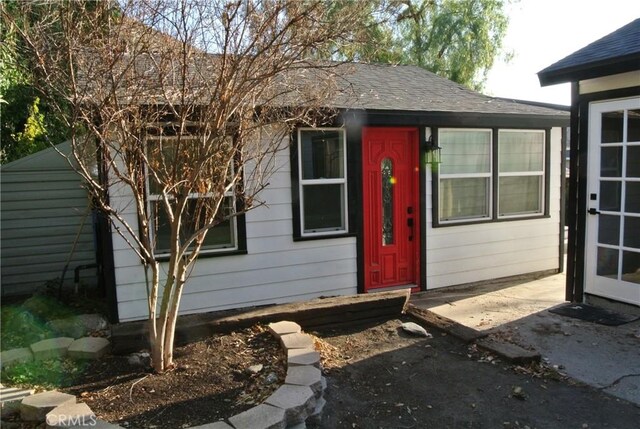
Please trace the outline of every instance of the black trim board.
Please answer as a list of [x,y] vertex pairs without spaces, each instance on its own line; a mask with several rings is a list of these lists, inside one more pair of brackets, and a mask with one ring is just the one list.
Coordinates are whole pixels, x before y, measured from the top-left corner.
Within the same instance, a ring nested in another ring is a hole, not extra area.
[[572,121],[569,192],[569,214],[568,218],[569,234],[566,298],[574,302],[583,302],[584,294],[586,246],[587,187],[588,179],[588,146],[589,106],[591,102],[614,100],[640,96],[640,86],[579,95],[578,90],[578,85],[575,81],[572,85]]
[[538,77],[542,87],[561,83],[571,82],[615,75],[638,70],[638,65],[640,62],[640,53],[634,53],[632,54],[610,58],[603,60],[554,70],[538,72]]
[[419,151],[418,155],[419,161],[419,192],[420,222],[420,282],[420,291],[427,291],[427,256],[426,252],[427,244],[427,209],[426,186],[427,168],[432,168],[423,161],[423,155],[426,151],[426,127],[418,127]]
[[[96,242],[100,249],[99,254],[102,260],[98,262],[101,280],[105,293],[107,305],[107,317],[111,323],[119,323],[119,317],[116,278],[115,275],[115,268],[112,231],[111,227],[112,221],[105,213],[99,212],[97,218],[97,238]],[[102,145],[98,145],[97,149],[98,177],[99,183],[104,186],[104,197],[108,205],[109,201],[108,172],[106,160],[102,149]]]
[[564,263],[565,243],[564,245],[565,229],[566,203],[566,154],[567,134],[568,128],[561,128],[561,146],[562,144],[561,152],[560,171],[561,171],[560,194],[560,217],[559,240],[559,272],[564,272]]
[[339,114],[340,123],[355,123],[365,126],[449,127],[518,128],[547,128],[569,126],[570,115],[548,115],[498,114],[459,112],[424,112],[408,111],[346,110]]

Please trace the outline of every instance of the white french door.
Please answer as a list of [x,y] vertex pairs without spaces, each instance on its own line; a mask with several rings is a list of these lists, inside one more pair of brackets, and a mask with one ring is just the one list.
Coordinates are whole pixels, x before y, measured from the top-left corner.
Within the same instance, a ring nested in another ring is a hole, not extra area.
[[589,125],[587,217],[585,272],[585,292],[640,306],[640,97],[613,101],[591,103],[589,113]]

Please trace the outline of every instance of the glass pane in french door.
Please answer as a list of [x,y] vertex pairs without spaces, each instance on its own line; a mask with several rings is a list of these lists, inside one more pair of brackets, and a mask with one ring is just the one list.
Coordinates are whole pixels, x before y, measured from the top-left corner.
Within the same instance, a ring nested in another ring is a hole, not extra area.
[[640,284],[640,110],[629,109],[602,113],[602,123],[600,153],[600,179],[599,183],[600,199],[599,209],[601,213],[598,219],[597,236],[597,248],[596,275],[604,277]]

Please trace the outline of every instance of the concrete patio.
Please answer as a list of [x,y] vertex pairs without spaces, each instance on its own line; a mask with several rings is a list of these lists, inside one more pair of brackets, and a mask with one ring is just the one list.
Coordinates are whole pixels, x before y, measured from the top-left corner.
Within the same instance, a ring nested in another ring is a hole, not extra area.
[[412,295],[411,303],[474,329],[488,332],[494,337],[523,346],[535,348],[549,364],[557,367],[560,372],[612,395],[640,405],[640,320],[615,327],[602,325],[553,314],[547,310],[565,303],[565,275],[561,273],[544,277],[494,282],[479,286],[429,291]]

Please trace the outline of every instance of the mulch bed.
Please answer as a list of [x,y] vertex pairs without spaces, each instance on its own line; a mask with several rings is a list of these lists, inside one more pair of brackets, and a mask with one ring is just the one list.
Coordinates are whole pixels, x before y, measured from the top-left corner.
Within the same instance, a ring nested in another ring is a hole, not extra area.
[[[227,335],[215,336],[203,341],[176,348],[174,354],[176,367],[163,374],[155,374],[144,368],[129,363],[126,356],[111,356],[92,363],[75,385],[63,391],[77,395],[80,401],[85,402],[101,419],[130,428],[142,428],[173,429],[204,424],[233,416],[260,403],[269,396],[285,381],[286,365],[280,345],[264,327],[257,326]],[[255,375],[247,370],[251,365],[263,364],[262,370]]]

